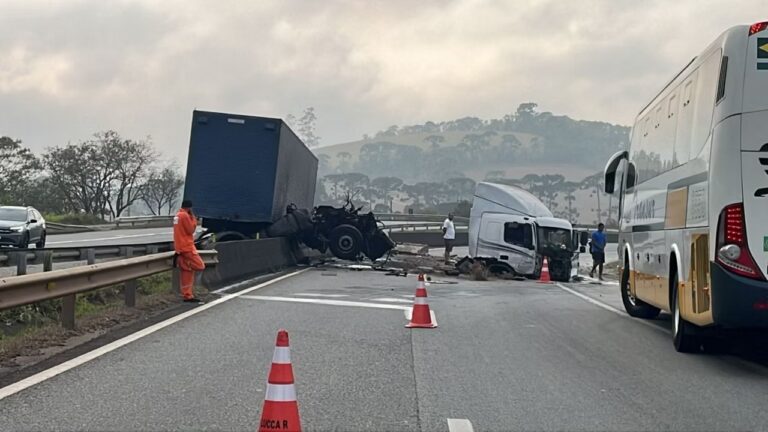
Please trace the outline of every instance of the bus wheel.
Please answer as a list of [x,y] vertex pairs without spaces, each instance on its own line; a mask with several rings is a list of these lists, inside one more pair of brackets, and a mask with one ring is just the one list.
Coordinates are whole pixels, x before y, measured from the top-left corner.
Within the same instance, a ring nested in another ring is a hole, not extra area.
[[629,279],[629,266],[625,262],[620,285],[622,301],[627,312],[632,317],[648,319],[654,318],[659,315],[660,311],[661,310],[638,299],[631,294]]
[[684,320],[681,316],[679,307],[680,303],[678,293],[678,278],[676,274],[672,280],[673,300],[671,306],[673,309],[673,343],[675,348],[678,352],[689,353],[699,352],[701,348],[702,342],[701,338],[697,335],[693,325]]

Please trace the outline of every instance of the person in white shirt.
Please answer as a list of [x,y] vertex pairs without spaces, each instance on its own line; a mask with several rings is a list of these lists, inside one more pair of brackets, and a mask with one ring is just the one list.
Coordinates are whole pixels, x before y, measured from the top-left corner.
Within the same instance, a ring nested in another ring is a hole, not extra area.
[[455,239],[455,229],[453,221],[454,217],[453,213],[449,213],[447,218],[444,222],[442,228],[444,234],[445,254],[445,264],[450,264],[450,255],[452,251],[454,245]]

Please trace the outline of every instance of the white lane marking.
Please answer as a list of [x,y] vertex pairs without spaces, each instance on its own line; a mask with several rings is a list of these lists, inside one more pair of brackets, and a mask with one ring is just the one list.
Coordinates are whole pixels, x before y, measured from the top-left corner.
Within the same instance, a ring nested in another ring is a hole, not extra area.
[[471,423],[468,419],[455,419],[447,418],[449,432],[475,432]]
[[582,278],[593,282],[597,282],[600,284],[605,285],[620,286],[619,282],[611,281],[601,281],[598,279],[591,277],[578,275]]
[[345,294],[328,294],[306,293],[296,293],[295,295],[299,296],[318,297],[338,298],[349,297],[349,295]]
[[266,296],[242,296],[243,299],[285,302],[303,303],[340,306],[386,309],[405,310],[410,310],[410,307],[396,305],[373,303],[351,301],[333,300],[329,300],[310,298],[282,297]]
[[173,233],[169,231],[170,232],[156,233],[149,233],[129,235],[114,236],[110,237],[96,238],[88,238],[76,240],[56,241],[51,242],[47,242],[48,245],[61,244],[82,243],[87,242],[91,242],[123,239],[132,238],[149,237],[162,235],[165,236]]
[[631,317],[627,313],[595,299],[558,283],[557,282],[556,286],[565,291],[586,301],[606,310],[614,313],[622,317],[668,334],[671,334],[671,331],[645,320]]
[[[412,317],[412,308],[410,308],[406,310],[405,309],[404,313],[406,320],[410,322]],[[430,312],[431,322],[436,325],[437,325],[436,315],[434,311],[435,310],[430,310]]]
[[410,300],[398,298],[389,298],[385,297],[383,298],[374,298],[370,300],[375,301],[389,302],[400,303],[405,303],[412,304],[414,300]]
[[108,344],[51,368],[0,389],[0,400],[40,383],[97,358],[173,324],[200,313],[215,306],[259,289],[305,272],[310,269],[303,269],[279,277],[236,293],[231,294],[195,308],[187,312],[180,314]]

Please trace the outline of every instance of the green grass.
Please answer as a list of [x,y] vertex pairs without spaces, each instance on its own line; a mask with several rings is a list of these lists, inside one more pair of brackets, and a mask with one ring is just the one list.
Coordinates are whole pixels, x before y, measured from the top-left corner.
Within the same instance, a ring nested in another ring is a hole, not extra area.
[[[60,331],[59,322],[62,299],[54,299],[14,308],[0,312],[0,355],[5,352],[11,347],[19,347],[19,342],[39,336],[41,332],[52,331],[56,333]],[[80,319],[98,316],[124,307],[123,288],[121,284],[77,295],[76,299],[75,310],[76,319]],[[138,280],[137,297],[139,305],[149,303],[156,299],[172,295],[171,288],[171,272],[164,272]]]

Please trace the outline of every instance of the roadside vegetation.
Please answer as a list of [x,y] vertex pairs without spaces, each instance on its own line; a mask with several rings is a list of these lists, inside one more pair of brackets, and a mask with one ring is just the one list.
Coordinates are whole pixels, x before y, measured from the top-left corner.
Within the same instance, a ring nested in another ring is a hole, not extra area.
[[63,329],[60,325],[61,299],[56,299],[10,309],[0,312],[0,363],[20,355],[33,355],[42,348],[61,344],[69,337],[86,332],[108,328],[132,319],[145,312],[164,308],[170,303],[175,302],[176,296],[171,289],[171,272],[166,272],[139,279],[137,290],[137,308],[128,308],[124,306],[124,299],[122,291],[122,285],[109,287],[78,295],[76,302],[76,316],[77,328],[74,332]]

